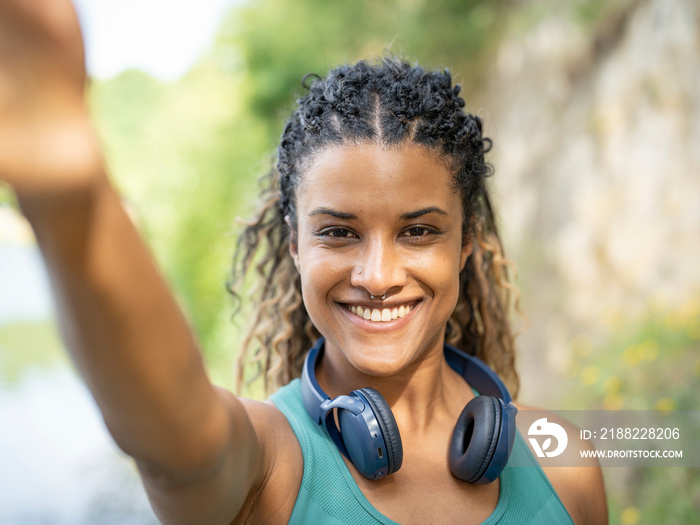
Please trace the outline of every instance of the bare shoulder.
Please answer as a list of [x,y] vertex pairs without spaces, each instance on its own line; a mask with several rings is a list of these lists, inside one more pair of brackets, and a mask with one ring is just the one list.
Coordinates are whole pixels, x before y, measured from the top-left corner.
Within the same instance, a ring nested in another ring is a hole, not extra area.
[[263,449],[264,465],[264,474],[258,489],[250,494],[234,523],[261,524],[288,523],[294,506],[303,475],[303,459],[300,445],[284,414],[270,402],[262,402],[241,398],[240,400],[246,410]]
[[[537,458],[551,484],[574,521],[575,525],[596,525],[608,523],[607,503],[601,469],[597,459],[591,458],[583,460],[575,466],[552,466],[548,465],[545,458]],[[592,450],[593,446],[589,441],[581,438],[579,428],[567,420],[554,413],[516,403],[518,410],[536,410],[540,413],[546,414],[547,421],[556,423],[565,429],[569,442],[568,448],[582,450]],[[527,429],[520,428],[522,434],[527,435]]]

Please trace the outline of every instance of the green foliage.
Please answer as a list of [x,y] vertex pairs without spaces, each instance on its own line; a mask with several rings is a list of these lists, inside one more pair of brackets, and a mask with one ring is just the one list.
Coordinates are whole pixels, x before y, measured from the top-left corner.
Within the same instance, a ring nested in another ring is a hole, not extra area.
[[294,95],[301,91],[301,77],[310,72],[322,74],[329,68],[341,63],[380,56],[388,51],[416,59],[426,67],[448,67],[461,74],[460,80],[468,87],[474,87],[481,77],[485,61],[500,33],[504,11],[498,9],[509,4],[507,0],[445,0],[429,2],[425,0],[377,2],[353,1],[324,2],[316,0],[287,1],[261,0],[248,7],[232,13],[217,42],[216,51],[230,55],[232,49],[241,54],[246,82],[246,103],[253,113],[271,126],[269,134],[271,144],[281,128],[278,117],[280,108],[290,108]]
[[232,232],[235,217],[243,209],[246,184],[255,176],[256,165],[264,150],[258,124],[243,112],[234,97],[240,90],[236,79],[219,71],[204,59],[199,66],[184,78],[174,84],[162,84],[140,72],[129,71],[110,81],[93,86],[92,103],[110,171],[155,255],[185,306],[207,354],[213,354],[212,347],[219,344],[234,345],[222,341],[220,332],[230,326],[222,316],[229,310],[224,286],[234,242]]
[[[574,388],[571,402],[578,408],[594,409],[657,410],[669,409],[688,410],[697,409],[697,394],[700,383],[700,302],[690,300],[678,308],[665,310],[653,310],[642,320],[629,322],[619,318],[611,319],[611,335],[606,343],[595,349],[595,343],[583,334],[572,341],[571,379],[579,379],[578,388]],[[578,406],[577,400],[584,389],[588,407]]]
[[[629,321],[617,316],[610,320],[611,332],[608,342],[598,345],[585,336],[578,336],[572,343],[571,379],[575,381],[567,406],[583,409],[630,410],[697,410],[697,401],[700,388],[700,300],[695,299],[672,309],[652,309],[646,317],[637,321]],[[631,524],[693,523],[700,513],[700,468],[637,468],[630,472],[616,469],[606,472],[611,511],[611,523]],[[581,406],[578,399],[587,399],[587,406]]]

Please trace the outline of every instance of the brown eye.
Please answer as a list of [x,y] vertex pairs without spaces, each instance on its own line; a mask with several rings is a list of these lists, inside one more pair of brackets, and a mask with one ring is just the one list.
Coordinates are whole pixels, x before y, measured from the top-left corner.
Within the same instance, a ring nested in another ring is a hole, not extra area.
[[432,231],[425,227],[412,227],[407,230],[407,234],[410,236],[424,236],[429,234],[433,232]]
[[335,239],[343,239],[356,237],[355,236],[352,231],[345,228],[331,228],[324,230],[317,235],[324,237],[329,237]]

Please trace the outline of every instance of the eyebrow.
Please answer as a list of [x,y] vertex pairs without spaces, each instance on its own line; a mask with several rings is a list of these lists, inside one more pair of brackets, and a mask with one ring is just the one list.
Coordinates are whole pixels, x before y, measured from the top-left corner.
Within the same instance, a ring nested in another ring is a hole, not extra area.
[[[409,212],[407,212],[400,215],[400,220],[410,220],[431,213],[436,213],[447,216],[448,212],[436,206],[432,206]],[[354,220],[358,218],[357,215],[345,212],[343,212],[323,207],[314,209],[308,216],[321,215],[329,215],[336,218],[344,220]]]
[[320,207],[310,212],[308,216],[321,215],[329,215],[336,218],[346,220],[352,220],[357,219],[356,215],[349,213],[337,211],[329,208]]
[[448,212],[438,207],[433,206],[424,208],[411,212],[404,213],[399,217],[403,220],[409,220],[428,214],[432,213],[436,213],[448,216]]

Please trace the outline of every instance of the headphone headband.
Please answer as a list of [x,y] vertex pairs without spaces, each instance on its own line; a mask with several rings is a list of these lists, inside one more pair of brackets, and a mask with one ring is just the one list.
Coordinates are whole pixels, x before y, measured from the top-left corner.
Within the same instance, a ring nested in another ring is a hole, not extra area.
[[302,400],[305,407],[310,416],[317,424],[321,424],[322,420],[321,408],[320,405],[326,400],[330,398],[323,390],[318,383],[315,373],[315,369],[318,361],[323,352],[322,352],[325,340],[322,336],[316,342],[309,352],[305,360],[302,372],[302,383],[311,387],[302,389]]

